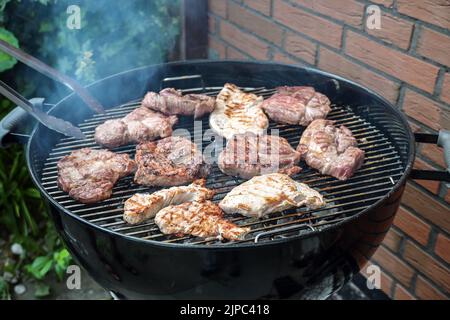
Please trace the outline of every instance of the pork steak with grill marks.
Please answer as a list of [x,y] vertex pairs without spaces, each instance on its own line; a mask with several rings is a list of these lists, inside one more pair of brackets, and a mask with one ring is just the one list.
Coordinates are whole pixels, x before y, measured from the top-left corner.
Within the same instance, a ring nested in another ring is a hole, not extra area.
[[215,98],[202,94],[190,94],[182,95],[181,91],[171,88],[162,89],[159,94],[155,92],[148,92],[144,98],[142,104],[144,107],[170,115],[194,115],[194,118],[199,118],[206,114],[211,113],[215,107]]
[[312,122],[306,129],[302,135],[297,149],[302,155],[308,165],[318,170],[323,174],[330,175],[340,180],[347,180],[363,165],[365,152],[357,147],[357,141],[347,127],[341,126],[338,128],[334,126],[334,121],[320,119]]
[[132,173],[136,167],[135,161],[131,160],[128,154],[117,154],[107,150],[97,150],[89,148],[84,148],[75,151],[59,160],[57,165],[58,173],[58,177],[57,181],[59,186],[63,191],[68,192],[70,197],[83,203],[92,203],[107,199],[111,196],[113,187],[117,180]]
[[288,141],[284,138],[272,135],[256,135],[252,133],[234,135],[232,139],[227,142],[227,146],[220,154],[218,158],[218,166],[222,172],[228,175],[237,176],[246,180],[258,175],[276,172],[292,175],[302,171],[298,164],[302,155],[291,147]]
[[204,163],[202,154],[195,144],[185,138],[176,136],[172,136],[157,141],[144,143],[137,146],[135,159],[138,167],[134,179],[135,183],[148,186],[175,186],[189,183],[198,178],[202,178],[206,177],[209,171],[209,165]]
[[210,126],[213,131],[219,135],[227,139],[231,139],[233,135],[251,132],[257,134],[263,133],[267,128],[269,124],[268,118],[261,109],[262,97],[251,93],[246,93],[234,84],[226,83],[216,98],[216,106],[209,119]]
[[156,213],[155,222],[164,234],[175,234],[180,236],[185,235],[192,235],[205,238],[213,238],[233,240],[242,240],[251,229],[247,227],[241,227],[227,220],[223,216],[224,214],[218,205],[210,201],[199,202],[196,201],[192,202],[187,202],[179,205],[169,206]]
[[101,145],[108,148],[113,148],[132,143],[137,143],[154,140],[160,138],[169,137],[172,133],[172,127],[177,123],[178,119],[176,116],[167,116],[161,113],[143,107],[139,107],[123,118],[120,119],[108,120],[96,128],[94,137],[96,142]]
[[330,105],[330,100],[324,95],[316,91],[313,87],[299,86],[283,86],[276,89],[277,91],[274,95],[264,101],[261,107],[272,120],[279,123],[307,126],[315,119],[324,119],[331,110]]

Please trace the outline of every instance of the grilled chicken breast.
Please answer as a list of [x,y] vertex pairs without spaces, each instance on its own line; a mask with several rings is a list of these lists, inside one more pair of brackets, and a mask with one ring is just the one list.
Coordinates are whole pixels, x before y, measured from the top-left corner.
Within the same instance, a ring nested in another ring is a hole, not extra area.
[[244,179],[249,179],[257,175],[277,172],[292,175],[302,171],[298,164],[302,155],[291,147],[287,140],[281,137],[270,135],[256,135],[252,133],[234,135],[231,140],[228,140],[226,148],[220,154],[218,158],[218,166],[223,173],[234,176],[238,176]]
[[203,161],[203,157],[201,152],[194,143],[185,138],[176,136],[172,136],[157,141],[144,143],[137,146],[135,160],[138,167],[134,179],[135,183],[148,186],[175,186],[189,183],[197,179],[206,177],[209,171],[209,166]]
[[294,181],[289,176],[278,173],[273,173],[254,177],[248,181],[232,189],[218,205],[227,213],[238,213],[248,217],[255,217],[260,218],[271,213],[278,212],[294,207],[299,207],[305,205],[310,208],[316,208],[326,205],[320,193],[309,187],[305,184]]
[[219,206],[211,201],[199,202],[194,201],[164,208],[157,213],[155,218],[155,222],[163,234],[192,235],[205,238],[213,238],[233,240],[238,240],[243,239],[250,230],[250,228],[246,228],[240,227],[229,221],[223,218],[223,213]]
[[284,86],[277,88],[277,93],[265,100],[261,106],[262,108],[270,118],[276,122],[281,123],[306,126],[316,119],[324,119],[331,110],[330,105],[330,100],[324,95],[315,91],[314,87],[294,86],[292,87]]
[[171,205],[177,205],[186,202],[196,201],[201,202],[210,199],[214,196],[214,191],[205,188],[205,179],[199,179],[187,186],[172,187],[168,189],[163,189],[150,194],[137,193],[127,200],[124,205],[124,213],[123,217],[125,221],[131,224],[137,224],[154,217],[161,209]]
[[334,121],[320,119],[312,122],[303,133],[297,149],[302,155],[308,165],[318,170],[323,174],[330,175],[340,180],[347,180],[363,165],[365,152],[357,147],[357,142],[349,129],[344,126],[338,128],[334,126]]
[[63,191],[68,192],[70,197],[83,203],[92,203],[107,199],[111,196],[113,187],[117,180],[132,173],[136,168],[135,162],[131,160],[128,154],[117,154],[107,150],[97,150],[89,148],[83,148],[73,152],[59,160],[57,165],[58,173],[58,185]]
[[201,94],[190,94],[182,95],[181,91],[171,88],[167,88],[162,90],[159,94],[155,92],[148,92],[144,98],[142,104],[144,107],[170,115],[194,115],[194,118],[199,118],[208,113],[210,113],[214,110],[215,104],[215,98]]
[[242,134],[247,132],[251,132],[255,134],[260,134],[266,130],[269,123],[267,118],[261,108],[263,98],[250,93],[245,93],[236,86],[232,84],[227,83],[218,95],[216,99],[216,105],[214,110],[211,114],[209,119],[210,127],[219,135],[229,139],[236,134]]
[[96,128],[94,137],[96,142],[101,145],[108,148],[113,148],[131,143],[137,143],[154,140],[160,138],[169,137],[172,133],[172,127],[177,123],[178,119],[176,116],[167,116],[161,113],[141,107],[134,110],[122,119],[107,120]]

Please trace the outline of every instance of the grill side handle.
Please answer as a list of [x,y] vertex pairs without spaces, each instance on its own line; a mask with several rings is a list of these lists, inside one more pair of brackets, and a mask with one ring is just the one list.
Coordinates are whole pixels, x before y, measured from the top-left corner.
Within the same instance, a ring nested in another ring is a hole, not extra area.
[[[11,145],[15,143],[19,143],[26,144],[30,136],[28,133],[34,125],[36,121],[33,117],[31,117],[27,111],[20,107],[16,107],[11,111],[2,119],[0,121],[0,148],[6,148]],[[42,109],[44,99],[40,98],[34,98],[29,101],[36,107]]]
[[[413,169],[411,172],[410,178],[414,179],[425,180],[430,180],[450,182],[450,130],[440,130],[438,134],[418,133],[414,133],[416,142],[421,143],[431,143],[443,148],[445,162],[447,167],[447,171],[429,170],[421,170]],[[448,189],[448,183],[447,186]]]

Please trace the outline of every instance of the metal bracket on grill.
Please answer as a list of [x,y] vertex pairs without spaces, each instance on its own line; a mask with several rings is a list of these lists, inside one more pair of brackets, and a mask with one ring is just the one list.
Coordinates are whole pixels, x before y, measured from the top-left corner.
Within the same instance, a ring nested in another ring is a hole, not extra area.
[[[165,85],[169,82],[173,82],[180,81],[188,82],[188,88],[192,88],[196,86],[192,84],[192,80],[198,79],[199,83],[201,86],[198,88],[202,88],[202,92],[206,92],[206,88],[204,80],[202,75],[198,74],[196,75],[188,75],[173,77],[168,77],[163,79],[160,84],[160,90],[161,90],[168,87],[170,87]],[[180,88],[181,90],[184,88]]]
[[254,239],[254,242],[257,243],[261,237],[263,237],[279,233],[282,233],[286,231],[292,231],[297,229],[301,230],[304,227],[306,227],[312,230],[312,231],[316,231],[316,229],[312,226],[309,224],[305,224],[301,225],[297,225],[289,226],[287,227],[274,230],[262,232],[256,235]]

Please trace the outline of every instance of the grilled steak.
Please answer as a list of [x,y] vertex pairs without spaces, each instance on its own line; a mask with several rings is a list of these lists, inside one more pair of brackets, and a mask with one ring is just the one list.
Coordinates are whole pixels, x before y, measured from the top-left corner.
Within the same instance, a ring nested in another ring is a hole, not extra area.
[[278,212],[294,207],[299,207],[305,205],[310,208],[317,208],[325,205],[323,198],[319,193],[305,184],[294,181],[287,175],[276,173],[253,177],[253,178],[232,189],[218,205],[227,213],[238,213],[248,217],[255,217],[260,218],[271,213]]
[[135,183],[150,186],[175,186],[189,183],[198,178],[206,177],[210,167],[204,163],[202,154],[194,143],[185,138],[172,136],[153,142],[144,143],[137,146],[135,159],[138,166],[134,179]]
[[223,218],[223,213],[217,204],[209,201],[203,202],[189,202],[174,206],[170,206],[163,209],[156,214],[155,221],[163,234],[175,234],[180,236],[185,235],[192,235],[205,238],[222,238],[232,240],[238,240],[243,239],[246,234],[251,230],[247,228],[240,227]]
[[171,88],[167,88],[162,90],[159,94],[155,92],[148,92],[144,98],[142,104],[144,107],[170,115],[194,115],[194,118],[199,118],[204,115],[213,111],[215,106],[215,99],[206,95],[200,94],[190,94],[182,95],[181,91]]
[[88,148],[84,148],[75,151],[59,160],[57,165],[58,171],[58,185],[64,191],[69,193],[70,197],[83,203],[94,203],[109,198],[111,195],[113,187],[117,180],[133,172],[136,166],[135,162],[126,154],[118,154],[105,150],[96,150]]
[[99,144],[108,148],[112,148],[132,143],[137,143],[154,140],[160,138],[166,137],[172,135],[172,126],[176,124],[178,120],[176,116],[167,116],[161,113],[150,110],[146,108],[141,107],[136,109],[126,116],[120,119],[108,120],[96,128],[95,133],[95,141]]
[[296,86],[290,87],[285,86],[277,88],[277,93],[264,101],[262,105],[263,110],[266,112],[270,119],[280,123],[306,126],[316,119],[324,119],[331,110],[329,99],[324,95],[316,91],[311,87]]
[[218,158],[218,166],[223,173],[234,176],[238,176],[245,179],[249,179],[257,175],[276,172],[292,175],[302,171],[298,164],[302,155],[292,148],[286,139],[277,136],[269,135],[256,135],[252,133],[241,134],[234,135],[232,139],[228,141],[225,149],[220,154]]
[[236,134],[242,134],[248,132],[259,134],[263,132],[268,126],[268,120],[261,108],[263,98],[249,93],[245,93],[236,86],[232,84],[227,83],[217,96],[215,109],[211,114],[209,120],[211,128],[219,135],[229,139]]
[[302,135],[299,146],[296,148],[302,155],[308,165],[318,170],[323,174],[330,175],[340,180],[346,180],[354,174],[362,165],[364,161],[364,151],[357,147],[357,142],[349,129],[344,126],[337,128],[334,125],[334,121],[320,119],[312,122],[306,129]]
[[206,188],[205,187],[205,179],[200,179],[187,186],[179,186],[157,191],[151,194],[145,194],[137,193],[127,200],[124,205],[124,220],[131,224],[136,224],[155,217],[156,213],[162,209],[170,205],[177,205],[186,202],[197,201],[202,202],[213,197],[215,192]]

